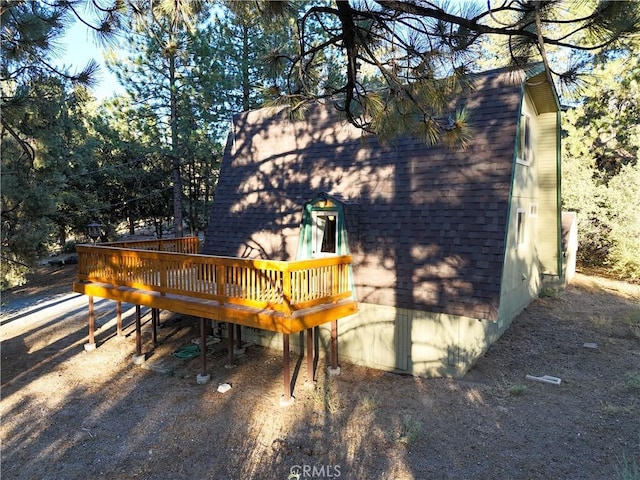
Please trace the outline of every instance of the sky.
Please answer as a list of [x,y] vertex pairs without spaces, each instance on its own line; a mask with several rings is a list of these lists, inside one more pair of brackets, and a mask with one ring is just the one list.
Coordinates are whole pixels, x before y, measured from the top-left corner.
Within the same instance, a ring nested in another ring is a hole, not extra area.
[[88,64],[92,58],[101,66],[96,76],[96,86],[92,88],[93,93],[96,98],[100,100],[111,96],[116,93],[121,93],[124,91],[117,81],[116,77],[108,71],[105,64],[101,47],[97,46],[93,33],[84,25],[77,20],[67,31],[61,42],[65,52],[56,63],[60,65],[66,65],[73,72],[79,71]]

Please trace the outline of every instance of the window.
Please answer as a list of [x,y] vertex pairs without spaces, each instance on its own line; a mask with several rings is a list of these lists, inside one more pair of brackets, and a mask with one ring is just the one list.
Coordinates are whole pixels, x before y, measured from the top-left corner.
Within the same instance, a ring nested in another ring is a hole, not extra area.
[[336,219],[335,215],[328,215],[323,219],[325,220],[323,233],[321,247],[320,251],[324,253],[336,253]]
[[517,211],[516,239],[516,246],[524,245],[525,241],[526,225],[526,214],[524,209],[519,208]]
[[536,203],[532,203],[530,206],[529,216],[532,218],[536,218],[538,215],[538,204]]
[[530,165],[532,158],[532,149],[531,126],[531,121],[528,115],[523,113],[520,117],[520,122],[518,131],[517,148],[517,162],[524,165]]
[[313,242],[312,257],[324,256],[337,253],[337,212],[333,211],[317,211],[312,213],[313,223]]

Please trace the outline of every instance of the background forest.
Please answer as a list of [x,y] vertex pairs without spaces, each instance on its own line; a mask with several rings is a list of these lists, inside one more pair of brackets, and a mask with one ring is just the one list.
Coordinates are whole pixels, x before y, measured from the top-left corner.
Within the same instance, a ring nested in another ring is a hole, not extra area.
[[[406,127],[398,119],[409,107],[424,117],[420,132],[427,142],[450,141],[456,149],[467,135],[463,113],[448,126],[439,125],[437,114],[470,72],[542,60],[557,86],[563,106],[563,209],[579,212],[579,261],[584,265],[602,267],[624,279],[640,279],[640,125],[639,6],[633,2],[503,1],[492,10],[487,3],[470,2],[456,8],[431,2],[210,2],[204,1],[110,2],[95,0],[35,2],[2,0],[1,118],[2,188],[1,287],[18,285],[40,257],[65,249],[72,250],[74,240],[86,241],[86,226],[93,221],[104,225],[104,239],[144,228],[158,236],[196,234],[205,230],[229,123],[234,113],[264,106],[288,103],[301,116],[309,99],[336,99],[350,121],[383,136],[406,133],[388,126]],[[124,93],[97,101],[91,89],[98,67],[95,62],[76,73],[55,66],[59,39],[74,21],[86,24],[103,50],[107,68],[116,75]],[[434,113],[425,113],[421,97]],[[394,95],[381,96],[382,86]]]

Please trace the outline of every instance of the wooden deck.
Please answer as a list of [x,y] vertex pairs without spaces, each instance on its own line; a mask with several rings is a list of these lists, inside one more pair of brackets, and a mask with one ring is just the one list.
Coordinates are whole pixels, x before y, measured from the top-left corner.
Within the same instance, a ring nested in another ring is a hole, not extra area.
[[[337,362],[337,319],[355,313],[358,307],[350,288],[349,270],[351,256],[338,256],[319,259],[287,262],[198,255],[198,240],[194,236],[178,239],[107,243],[94,245],[78,245],[78,281],[73,284],[73,291],[89,296],[89,349],[94,348],[93,297],[99,297],[124,302],[151,307],[155,310],[163,309],[192,316],[283,333],[285,352],[285,370],[288,370],[288,343],[290,334],[305,331],[310,335],[315,327],[332,321],[332,364]],[[138,325],[137,332],[137,355],[141,355]],[[287,381],[285,377],[285,400],[289,399]],[[201,375],[206,376],[206,366],[203,353],[203,371]]]

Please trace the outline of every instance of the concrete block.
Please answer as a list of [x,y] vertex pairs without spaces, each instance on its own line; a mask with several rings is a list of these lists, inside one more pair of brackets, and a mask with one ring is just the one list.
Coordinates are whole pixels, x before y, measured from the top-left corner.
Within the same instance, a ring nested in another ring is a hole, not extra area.
[[132,360],[135,365],[142,365],[146,360],[146,355],[144,354],[138,355],[134,354],[132,357]]
[[281,407],[288,407],[294,404],[295,400],[295,397],[291,396],[288,400],[282,395],[279,402]]

